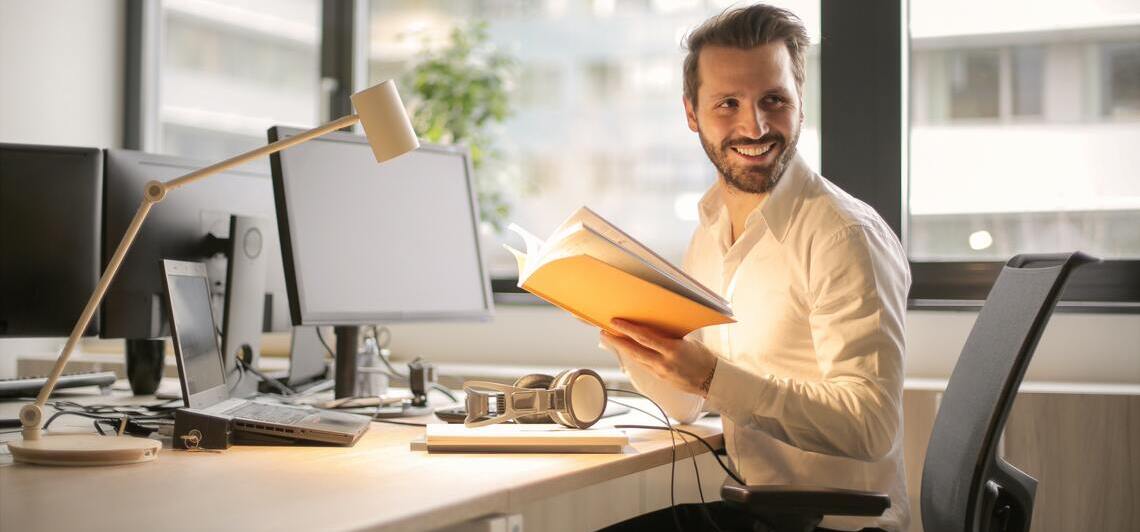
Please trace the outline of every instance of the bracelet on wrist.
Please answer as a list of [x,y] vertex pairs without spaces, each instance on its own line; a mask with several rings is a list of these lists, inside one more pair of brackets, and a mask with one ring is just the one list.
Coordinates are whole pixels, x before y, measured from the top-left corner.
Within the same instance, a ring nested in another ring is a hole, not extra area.
[[700,391],[703,396],[707,397],[716,369],[717,365],[717,361],[714,361],[714,363],[708,374],[700,386]]

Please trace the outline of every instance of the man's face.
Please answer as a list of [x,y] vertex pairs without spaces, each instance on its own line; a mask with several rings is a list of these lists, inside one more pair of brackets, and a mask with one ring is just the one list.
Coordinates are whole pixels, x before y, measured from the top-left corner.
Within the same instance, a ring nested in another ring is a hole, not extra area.
[[772,189],[794,155],[803,118],[801,96],[796,87],[790,55],[784,42],[774,42],[751,49],[711,46],[703,48],[699,57],[698,70],[701,82],[698,91],[696,109],[686,97],[684,101],[689,128],[698,134],[708,156],[728,184],[739,190],[751,193],[763,193]]

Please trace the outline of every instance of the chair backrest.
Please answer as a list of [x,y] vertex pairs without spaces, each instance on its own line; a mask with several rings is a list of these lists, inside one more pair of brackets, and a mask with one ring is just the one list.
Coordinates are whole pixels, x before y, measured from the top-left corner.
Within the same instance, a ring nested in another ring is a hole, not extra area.
[[1067,277],[1074,267],[1098,260],[1078,252],[1067,254],[1014,256],[1004,267],[989,294],[959,357],[940,404],[924,463],[921,497],[922,524],[925,532],[964,531],[1028,530],[1037,481],[996,456],[997,445],[1021,381]]

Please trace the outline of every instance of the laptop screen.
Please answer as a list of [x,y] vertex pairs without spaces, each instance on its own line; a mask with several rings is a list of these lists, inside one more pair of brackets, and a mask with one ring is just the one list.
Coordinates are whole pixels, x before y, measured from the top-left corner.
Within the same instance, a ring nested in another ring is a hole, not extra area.
[[225,384],[221,353],[218,346],[209,299],[209,288],[205,277],[180,275],[171,275],[168,280],[169,284],[171,309],[177,330],[176,340],[180,347],[186,385],[191,396],[200,392]]

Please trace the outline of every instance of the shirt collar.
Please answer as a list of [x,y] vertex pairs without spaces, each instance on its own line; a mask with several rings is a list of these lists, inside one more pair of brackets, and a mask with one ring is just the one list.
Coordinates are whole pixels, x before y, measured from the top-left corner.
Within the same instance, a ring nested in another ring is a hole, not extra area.
[[[797,152],[769,196],[747,219],[746,227],[753,225],[758,217],[762,217],[775,238],[782,242],[787,234],[792,219],[802,201],[802,191],[812,171]],[[710,226],[717,220],[725,204],[719,184],[714,183],[699,202],[699,216],[702,226]]]
[[706,227],[710,226],[716,221],[719,216],[720,212],[724,207],[724,203],[718,183],[715,182],[706,192],[699,202],[698,207],[700,224]]
[[802,201],[802,191],[812,171],[797,152],[785,170],[783,175],[768,197],[758,209],[775,237],[780,243],[784,240],[793,219]]

